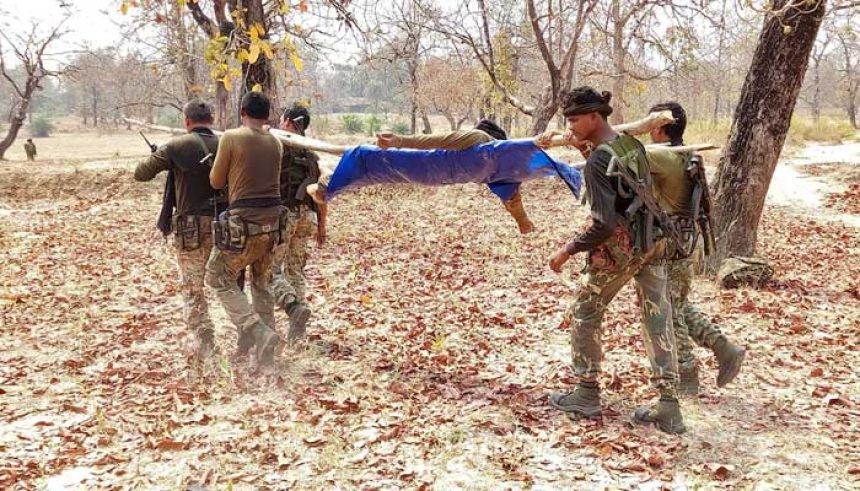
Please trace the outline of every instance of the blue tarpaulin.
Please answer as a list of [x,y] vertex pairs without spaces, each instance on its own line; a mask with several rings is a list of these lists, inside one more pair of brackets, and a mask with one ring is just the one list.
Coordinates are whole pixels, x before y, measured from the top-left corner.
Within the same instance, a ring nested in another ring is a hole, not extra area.
[[376,184],[407,183],[432,186],[463,183],[484,183],[503,201],[509,200],[524,181],[555,175],[560,177],[578,198],[582,182],[580,171],[565,163],[556,161],[529,140],[505,140],[486,143],[464,150],[439,150],[381,149],[375,146],[363,145],[351,149],[343,155],[328,184],[326,194],[327,201],[345,191]]

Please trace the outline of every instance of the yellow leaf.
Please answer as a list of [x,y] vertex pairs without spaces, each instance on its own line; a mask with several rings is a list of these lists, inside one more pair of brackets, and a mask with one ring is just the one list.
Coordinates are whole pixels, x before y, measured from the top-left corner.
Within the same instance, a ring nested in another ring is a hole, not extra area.
[[283,14],[288,14],[290,10],[290,6],[288,2],[281,2],[280,4],[279,11]]
[[231,69],[230,72],[234,77],[240,77],[242,73],[241,70],[242,69],[236,68],[235,67]]
[[186,3],[186,0],[177,0],[177,4],[178,4],[180,8],[185,7]]
[[120,6],[120,12],[124,15],[126,15],[128,12],[129,6],[127,2],[122,2],[122,4]]
[[289,53],[289,57],[295,68],[300,73],[303,69],[303,63],[296,50],[291,50]]
[[258,83],[252,87],[251,92],[262,92],[262,86]]
[[227,91],[231,91],[232,89],[232,79],[229,75],[225,75],[223,79],[222,80],[224,86]]
[[250,50],[248,57],[248,64],[255,64],[259,57],[261,50],[259,42],[251,45]]
[[236,56],[236,58],[239,62],[244,64],[248,60],[249,56],[249,52],[245,49],[244,48],[240,49]]
[[269,43],[265,41],[261,41],[261,48],[267,59],[273,59],[274,55],[271,47]]

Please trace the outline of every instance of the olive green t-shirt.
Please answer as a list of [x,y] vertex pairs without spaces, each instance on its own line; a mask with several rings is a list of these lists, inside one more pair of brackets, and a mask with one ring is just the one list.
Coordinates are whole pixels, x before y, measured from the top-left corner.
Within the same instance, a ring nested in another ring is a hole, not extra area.
[[646,152],[651,168],[651,172],[653,179],[655,196],[661,208],[671,215],[679,214],[688,211],[691,190],[691,183],[686,171],[687,161],[687,154],[672,152],[664,148],[649,148]]
[[278,216],[280,207],[262,208],[237,208],[232,205],[239,200],[259,198],[280,198],[279,176],[283,147],[279,140],[267,132],[249,127],[242,127],[226,131],[220,139],[216,156],[210,175],[210,180],[213,187],[219,189],[228,184],[228,199],[232,210],[244,218],[253,221],[263,218]]
[[437,149],[454,150],[464,150],[477,145],[494,141],[493,137],[483,131],[475,129],[469,129],[465,130],[458,130],[447,133],[425,135],[399,136],[393,142],[396,147],[427,150]]

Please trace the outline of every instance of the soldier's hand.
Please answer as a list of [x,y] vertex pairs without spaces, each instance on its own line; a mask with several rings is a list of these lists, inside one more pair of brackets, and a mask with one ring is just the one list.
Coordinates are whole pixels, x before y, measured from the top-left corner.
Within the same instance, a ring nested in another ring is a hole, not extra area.
[[557,273],[560,273],[565,263],[569,260],[571,256],[563,246],[553,254],[550,259],[549,264],[551,270]]
[[534,140],[535,145],[542,149],[546,149],[552,147],[552,138],[560,133],[556,130],[546,130],[541,134],[535,137]]
[[396,147],[396,135],[389,133],[378,133],[377,136],[377,146],[381,148],[386,149],[393,147]]

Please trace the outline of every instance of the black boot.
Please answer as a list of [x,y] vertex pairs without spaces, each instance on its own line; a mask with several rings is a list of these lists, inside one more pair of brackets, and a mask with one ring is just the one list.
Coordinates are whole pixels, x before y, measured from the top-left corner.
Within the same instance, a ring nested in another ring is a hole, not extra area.
[[198,360],[204,360],[208,358],[216,351],[216,347],[214,337],[214,331],[210,328],[205,329],[199,329],[197,333],[198,343],[197,354]]
[[744,348],[733,343],[722,337],[714,346],[713,351],[717,360],[719,369],[717,377],[717,387],[723,387],[735,379],[739,372],[743,363],[746,352]]
[[569,413],[573,413],[590,418],[598,418],[601,414],[601,407],[599,389],[598,385],[593,382],[584,382],[578,384],[574,390],[570,392],[556,392],[550,395],[549,399],[550,405],[562,411]]
[[688,365],[679,365],[679,375],[678,392],[680,395],[691,396],[697,395],[700,387],[698,375],[698,367],[695,363]]
[[306,333],[306,326],[310,316],[310,309],[304,304],[297,302],[293,302],[287,310],[290,322],[288,334],[288,340],[291,344],[304,338]]
[[240,329],[237,345],[236,357],[240,358],[244,358],[248,356],[251,349],[254,346],[255,342],[254,330],[256,326],[251,326],[241,330]]
[[280,342],[280,339],[276,331],[259,321],[254,327],[254,343],[256,347],[255,355],[258,367],[270,367],[274,365],[274,360],[275,352]]
[[640,424],[655,424],[662,431],[673,434],[680,434],[685,432],[686,428],[683,422],[683,418],[677,398],[662,395],[657,404],[649,408],[640,408],[636,410],[633,416],[633,421]]

